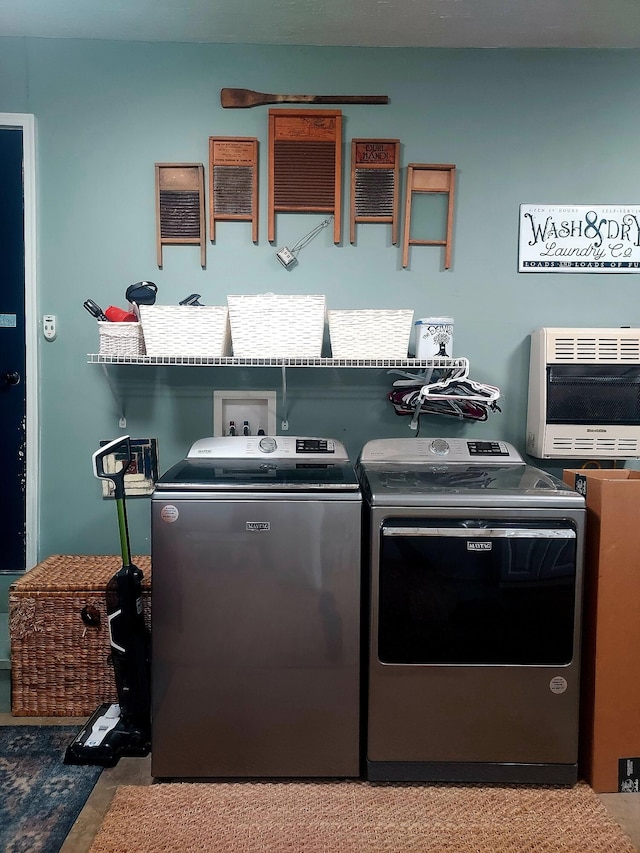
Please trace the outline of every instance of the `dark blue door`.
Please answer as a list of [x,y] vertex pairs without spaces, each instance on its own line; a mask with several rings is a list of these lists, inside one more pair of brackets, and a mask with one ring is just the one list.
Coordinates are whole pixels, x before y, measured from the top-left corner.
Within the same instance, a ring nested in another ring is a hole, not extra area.
[[21,128],[0,128],[0,410],[1,414],[0,451],[0,474],[2,486],[2,510],[0,514],[0,571],[19,571],[26,567],[26,463],[25,290],[25,257],[23,179],[23,132]]

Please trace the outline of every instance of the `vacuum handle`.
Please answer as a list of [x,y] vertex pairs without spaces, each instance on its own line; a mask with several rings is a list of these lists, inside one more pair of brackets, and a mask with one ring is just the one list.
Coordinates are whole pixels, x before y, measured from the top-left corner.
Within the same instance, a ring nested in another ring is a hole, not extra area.
[[[103,446],[93,453],[92,458],[94,475],[100,479],[109,479],[114,483],[116,499],[123,500],[125,492],[124,487],[124,480],[125,474],[132,460],[130,441],[129,435],[116,439]],[[105,458],[112,454],[122,453],[124,451],[124,461],[120,470],[116,472],[109,472],[105,471],[104,464]]]

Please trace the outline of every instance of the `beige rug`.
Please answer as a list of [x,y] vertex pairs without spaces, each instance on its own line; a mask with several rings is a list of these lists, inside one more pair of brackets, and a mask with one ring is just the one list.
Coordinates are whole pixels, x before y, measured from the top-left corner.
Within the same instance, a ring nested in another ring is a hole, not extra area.
[[447,853],[633,853],[634,847],[618,825],[609,816],[592,789],[582,782],[573,788],[482,787],[474,786],[389,784],[377,785],[359,781],[299,782],[240,782],[225,783],[164,783],[141,787],[119,787],[89,853],[260,853]]

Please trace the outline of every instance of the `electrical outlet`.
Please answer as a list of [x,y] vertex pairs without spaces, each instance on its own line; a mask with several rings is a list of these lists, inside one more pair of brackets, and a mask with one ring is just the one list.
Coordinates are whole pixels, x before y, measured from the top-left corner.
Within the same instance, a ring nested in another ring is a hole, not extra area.
[[43,317],[43,334],[46,340],[51,341],[55,340],[57,333],[56,315],[46,314]]

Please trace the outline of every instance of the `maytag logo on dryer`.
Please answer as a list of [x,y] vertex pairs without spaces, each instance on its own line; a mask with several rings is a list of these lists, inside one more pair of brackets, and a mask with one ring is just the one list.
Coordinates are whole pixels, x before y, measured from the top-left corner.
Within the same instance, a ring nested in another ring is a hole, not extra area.
[[493,543],[490,541],[467,541],[467,551],[491,551]]
[[246,531],[270,531],[270,522],[246,521]]

